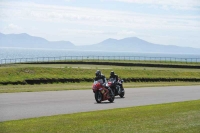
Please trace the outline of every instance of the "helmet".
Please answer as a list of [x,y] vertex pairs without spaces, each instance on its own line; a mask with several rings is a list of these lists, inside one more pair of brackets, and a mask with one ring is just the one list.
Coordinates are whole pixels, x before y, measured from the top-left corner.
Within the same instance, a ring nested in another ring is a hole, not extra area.
[[114,71],[111,71],[110,74],[110,76],[114,76],[115,72],[114,74]]
[[99,70],[97,70],[95,74],[96,76],[100,76],[101,75],[101,71]]

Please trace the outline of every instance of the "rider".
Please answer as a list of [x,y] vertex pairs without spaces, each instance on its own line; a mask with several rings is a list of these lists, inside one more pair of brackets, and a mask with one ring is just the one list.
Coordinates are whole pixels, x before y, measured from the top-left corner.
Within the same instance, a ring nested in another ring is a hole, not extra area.
[[115,74],[114,71],[111,71],[110,74],[110,78],[114,78],[116,83],[117,81],[118,83],[118,75]]
[[102,84],[105,88],[106,84],[106,80],[107,81],[105,77],[101,72],[100,70],[97,70],[95,74],[96,76],[94,79],[94,81],[98,81],[98,80],[102,79],[103,83]]
[[120,84],[118,81],[119,80],[118,75],[113,72],[115,71],[111,71],[110,74],[110,78],[114,78],[117,85],[118,84],[122,89],[123,90],[124,89],[121,82]]
[[[105,76],[102,74],[100,70],[98,70],[95,72],[96,78],[95,76],[94,81],[98,81],[98,80],[102,79],[103,82],[102,85],[103,86],[108,90],[106,94],[108,94],[109,91],[107,87],[106,86],[107,81]],[[108,97],[109,99],[109,96]]]

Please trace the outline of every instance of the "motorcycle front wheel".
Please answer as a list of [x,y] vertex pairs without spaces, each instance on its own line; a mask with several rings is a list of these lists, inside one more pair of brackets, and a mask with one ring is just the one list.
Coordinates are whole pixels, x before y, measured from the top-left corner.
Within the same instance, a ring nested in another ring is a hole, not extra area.
[[109,93],[110,95],[110,99],[109,97],[108,101],[113,102],[115,98],[115,95],[112,89],[111,89]]
[[122,98],[123,98],[125,94],[125,90],[124,90],[121,92],[122,93],[118,95]]
[[102,99],[102,95],[100,91],[96,91],[95,94],[95,99],[97,103],[101,103]]

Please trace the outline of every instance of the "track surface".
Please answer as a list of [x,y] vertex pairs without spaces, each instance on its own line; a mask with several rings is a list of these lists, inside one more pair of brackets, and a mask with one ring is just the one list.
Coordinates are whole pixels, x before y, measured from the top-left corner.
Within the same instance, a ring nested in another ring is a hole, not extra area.
[[165,103],[183,101],[200,99],[200,86],[188,86],[180,87],[157,87],[126,89],[124,90],[126,91],[125,98],[116,97],[114,103],[109,103],[107,100],[99,104],[96,103],[92,90],[83,90],[61,91],[35,92],[13,93],[0,93],[0,121],[15,120],[20,119],[37,117],[44,116],[48,116],[62,114],[67,114],[71,113],[91,111],[108,109],[128,107],[135,106]]

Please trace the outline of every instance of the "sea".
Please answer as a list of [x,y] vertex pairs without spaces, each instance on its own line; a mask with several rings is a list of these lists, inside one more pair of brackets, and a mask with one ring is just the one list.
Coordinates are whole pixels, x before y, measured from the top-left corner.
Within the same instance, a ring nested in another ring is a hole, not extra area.
[[68,49],[69,50],[63,49],[38,49],[18,48],[10,48],[2,47],[4,48],[0,48],[0,63],[2,64],[6,62],[6,60],[10,60],[11,63],[12,61],[12,60],[29,58],[31,59],[36,58],[40,58],[42,59],[50,57],[53,58],[76,56],[92,57],[103,56],[101,57],[111,56],[115,58],[125,57],[127,58],[128,57],[132,59],[148,59],[148,58],[153,60],[154,58],[157,59],[163,59],[163,60],[167,58],[169,60],[173,59],[178,60],[176,59],[186,60],[190,60],[196,62],[200,62],[200,53],[198,54],[184,54],[156,53],[141,53],[126,51],[92,51]]

